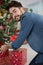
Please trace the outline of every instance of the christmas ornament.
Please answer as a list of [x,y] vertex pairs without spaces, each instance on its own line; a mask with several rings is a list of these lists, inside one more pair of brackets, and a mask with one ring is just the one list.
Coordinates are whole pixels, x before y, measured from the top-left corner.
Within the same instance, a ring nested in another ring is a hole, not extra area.
[[18,35],[12,35],[10,38],[11,43],[12,42],[16,40],[17,36]]

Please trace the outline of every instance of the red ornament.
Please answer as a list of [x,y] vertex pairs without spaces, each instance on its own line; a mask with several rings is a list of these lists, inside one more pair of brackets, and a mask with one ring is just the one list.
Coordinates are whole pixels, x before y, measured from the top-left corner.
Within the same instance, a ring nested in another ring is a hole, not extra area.
[[10,38],[11,43],[12,42],[16,40],[17,36],[18,35],[12,35]]

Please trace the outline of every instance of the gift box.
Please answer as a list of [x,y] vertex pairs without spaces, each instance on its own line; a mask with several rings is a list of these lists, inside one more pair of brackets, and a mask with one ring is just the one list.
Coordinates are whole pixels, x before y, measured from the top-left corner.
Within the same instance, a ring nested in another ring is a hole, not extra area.
[[9,55],[9,51],[8,50],[3,53],[0,53],[0,65],[11,65],[10,56]]
[[23,48],[22,47],[20,53],[19,51],[15,51],[15,50],[10,53],[10,54],[11,58],[10,56],[11,64],[12,65],[25,65],[25,64],[27,60],[27,49]]
[[[11,65],[10,57],[9,52],[9,50],[6,50],[4,53],[0,52],[0,65]],[[0,42],[0,47],[3,45],[5,44],[1,41]]]
[[22,54],[22,65],[24,65],[27,61],[27,49],[23,48],[22,51],[23,49]]
[[8,50],[3,53],[0,53],[0,58],[4,57],[9,56],[9,51]]
[[8,56],[0,58],[0,65],[11,65],[10,56]]
[[20,48],[21,51],[15,51],[17,50],[10,51],[8,50],[2,54],[0,52],[0,65],[25,65],[25,64],[27,60],[27,49],[23,48]]

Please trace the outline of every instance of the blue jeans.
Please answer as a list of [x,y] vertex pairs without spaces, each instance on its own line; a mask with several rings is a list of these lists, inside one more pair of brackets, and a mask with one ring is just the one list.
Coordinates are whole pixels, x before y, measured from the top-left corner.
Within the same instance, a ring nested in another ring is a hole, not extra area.
[[28,65],[43,65],[43,63],[35,63],[35,60],[37,56],[31,61],[32,62]]

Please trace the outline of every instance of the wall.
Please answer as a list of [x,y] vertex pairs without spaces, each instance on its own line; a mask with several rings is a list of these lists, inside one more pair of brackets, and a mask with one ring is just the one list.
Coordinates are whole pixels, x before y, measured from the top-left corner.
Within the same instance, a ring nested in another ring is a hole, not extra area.
[[23,6],[29,9],[32,8],[34,10],[32,11],[39,14],[43,14],[43,0],[16,0],[20,2],[21,2]]

